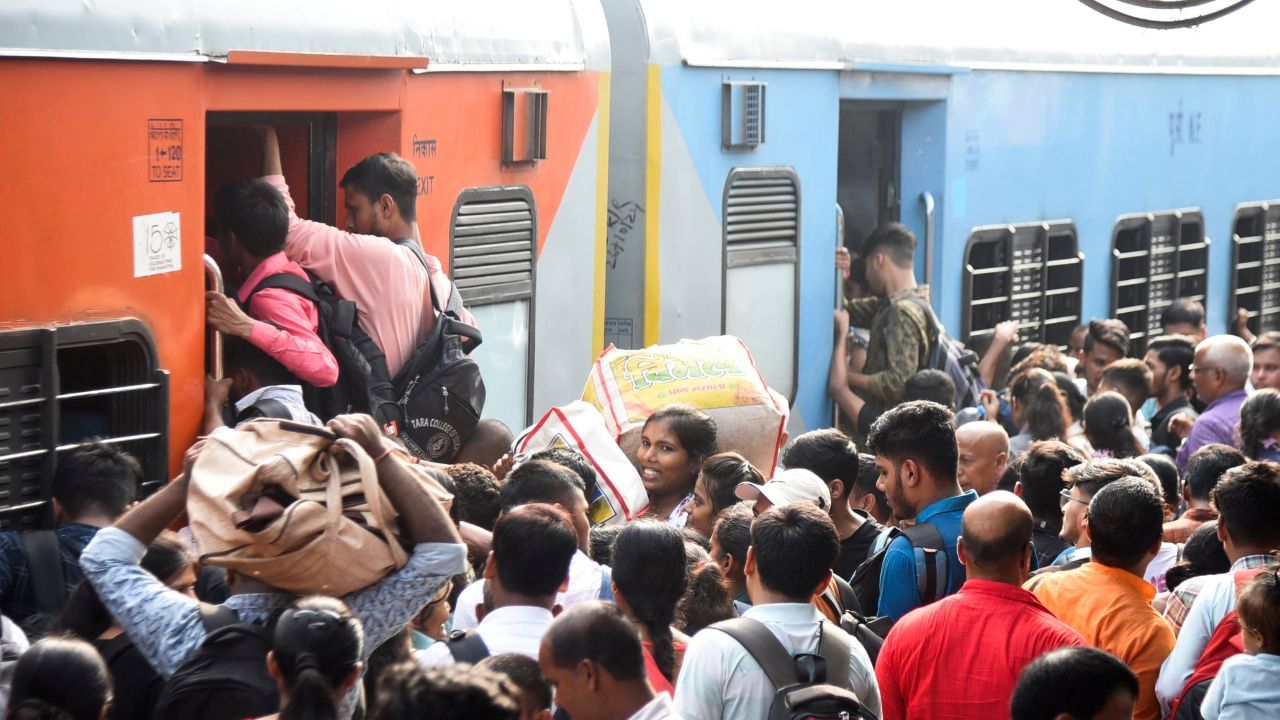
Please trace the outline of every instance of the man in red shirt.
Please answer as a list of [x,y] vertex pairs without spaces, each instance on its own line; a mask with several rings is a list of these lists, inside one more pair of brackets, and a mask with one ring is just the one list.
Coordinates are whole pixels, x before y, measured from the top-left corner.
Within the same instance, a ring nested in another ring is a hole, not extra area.
[[1010,718],[1010,700],[1022,668],[1041,654],[1060,647],[1085,645],[1078,633],[1054,617],[1031,593],[1020,588],[1030,572],[1033,522],[1029,508],[1014,494],[998,490],[976,500],[965,509],[957,551],[968,578],[958,593],[908,613],[890,630],[877,661],[876,672],[882,695],[883,720],[925,717],[944,720],[951,718]]

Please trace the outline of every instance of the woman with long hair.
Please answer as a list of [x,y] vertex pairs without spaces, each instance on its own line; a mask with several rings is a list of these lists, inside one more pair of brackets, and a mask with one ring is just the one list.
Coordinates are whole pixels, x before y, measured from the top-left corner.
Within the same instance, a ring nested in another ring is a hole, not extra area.
[[1010,439],[1009,453],[1011,457],[1024,451],[1032,442],[1045,440],[1066,438],[1068,423],[1067,409],[1053,375],[1046,370],[1039,368],[1030,368],[1012,377],[1009,388],[1012,417],[1020,432]]
[[311,596],[300,600],[282,613],[276,624],[272,648],[267,657],[268,672],[276,680],[282,706],[278,715],[279,720],[336,720],[341,699],[359,679],[364,638],[360,622],[340,600],[321,596]]
[[1241,449],[1243,453],[1253,460],[1262,460],[1280,462],[1280,393],[1273,389],[1263,389],[1257,391],[1246,400],[1241,407],[1239,426],[1242,442]]
[[628,524],[619,534],[613,545],[612,581],[615,601],[624,614],[636,624],[643,642],[647,672],[655,690],[671,692],[688,639],[682,632],[678,639],[673,633],[677,605],[684,594],[687,585],[685,540],[680,531],[662,522],[641,519]]
[[725,452],[710,457],[703,463],[694,488],[693,495],[688,504],[688,526],[706,538],[710,537],[715,521],[724,510],[740,501],[735,492],[736,486],[745,482],[763,486],[765,480],[762,474],[748,461],[736,452]]
[[717,453],[716,426],[714,420],[704,412],[691,406],[675,404],[665,406],[652,414],[643,425],[635,460],[650,501],[649,514],[681,528],[685,524],[687,517],[686,503],[692,491],[704,460]]
[[1127,400],[1117,392],[1109,391],[1094,395],[1085,406],[1083,416],[1083,424],[1086,436],[1093,450],[1094,457],[1121,458],[1134,458],[1142,455],[1142,450],[1132,428],[1133,413]]
[[[94,645],[107,665],[114,689],[114,700],[108,717],[113,720],[126,720],[149,716],[164,689],[165,681],[152,667],[123,629],[109,613],[90,584],[82,581],[72,592],[63,611],[54,622],[53,632],[73,635]],[[165,531],[149,546],[140,563],[141,567],[170,588],[194,598],[193,586],[196,580],[193,558],[188,548],[176,533]]]
[[6,720],[102,720],[106,717],[112,701],[112,688],[109,673],[101,657],[91,644],[79,639],[52,636],[35,643],[18,659],[13,674]]

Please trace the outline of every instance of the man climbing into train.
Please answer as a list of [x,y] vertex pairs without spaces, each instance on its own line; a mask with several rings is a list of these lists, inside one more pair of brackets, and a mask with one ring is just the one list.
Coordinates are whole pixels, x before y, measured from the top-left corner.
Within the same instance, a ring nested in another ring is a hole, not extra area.
[[222,187],[214,197],[214,210],[219,228],[218,238],[223,254],[245,279],[234,299],[220,292],[206,292],[207,322],[219,332],[245,340],[264,352],[303,382],[318,388],[332,387],[340,375],[337,360],[317,334],[319,319],[317,309],[310,300],[280,287],[259,287],[265,279],[281,274],[296,275],[302,282],[309,282],[306,272],[283,253],[291,213],[280,191],[261,179],[250,179]]
[[[424,254],[425,264],[416,256],[414,249],[396,241],[420,242],[416,220],[417,175],[413,166],[397,154],[384,152],[368,156],[349,169],[340,180],[347,216],[343,229],[297,217],[281,167],[279,144],[274,128],[264,127],[258,129],[263,141],[264,179],[283,196],[288,211],[288,230],[284,250],[285,255],[329,284],[341,298],[355,302],[361,325],[385,355],[389,373],[393,378],[432,329],[435,318],[427,291],[428,269],[441,306],[447,304],[454,287],[437,258]],[[475,319],[464,310],[461,319],[474,327]]]
[[[902,402],[905,382],[927,363],[930,344],[927,288],[918,285],[914,275],[914,258],[917,242],[913,233],[901,223],[889,223],[875,228],[863,242],[860,256],[865,267],[866,281],[871,294],[867,297],[846,302],[844,311],[853,326],[870,328],[870,340],[863,372],[847,374],[847,383],[854,396],[848,406],[857,415],[853,435],[859,443],[863,442],[872,423],[880,414]],[[848,251],[840,247],[837,251],[837,266],[842,267],[850,261]]]

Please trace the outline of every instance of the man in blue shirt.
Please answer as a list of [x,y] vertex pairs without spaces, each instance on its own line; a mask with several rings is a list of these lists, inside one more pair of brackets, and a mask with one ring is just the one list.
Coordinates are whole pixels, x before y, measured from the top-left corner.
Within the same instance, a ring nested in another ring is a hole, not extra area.
[[[950,412],[939,404],[927,401],[915,401],[899,405],[876,420],[868,436],[868,447],[875,456],[879,477],[878,486],[885,492],[894,516],[901,521],[911,521],[917,526],[928,524],[936,528],[941,536],[946,558],[945,582],[933,600],[956,592],[964,583],[965,571],[957,556],[956,546],[964,509],[978,497],[974,491],[962,492],[956,479],[958,451]],[[878,614],[897,620],[911,610],[923,604],[917,578],[917,550],[904,535],[892,540],[885,554],[881,571]]]

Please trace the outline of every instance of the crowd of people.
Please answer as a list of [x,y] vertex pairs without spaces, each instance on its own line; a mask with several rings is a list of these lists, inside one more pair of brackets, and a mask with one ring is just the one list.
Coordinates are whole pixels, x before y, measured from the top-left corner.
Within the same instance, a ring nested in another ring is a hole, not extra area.
[[204,432],[219,435],[262,417],[319,425],[372,459],[379,488],[395,512],[408,560],[375,583],[340,597],[284,592],[268,578],[203,562],[182,517],[199,472],[202,443],[192,446],[179,477],[138,503],[139,462],[113,446],[91,443],[62,457],[51,483],[55,532],[0,534],[1,698],[7,718],[416,719],[761,720],[784,717],[907,718],[1280,718],[1280,451],[1280,334],[1205,337],[1202,307],[1180,300],[1164,310],[1164,330],[1136,360],[1129,329],[1117,320],[1095,320],[1077,329],[1068,348],[1017,340],[1020,328],[1005,322],[978,343],[977,393],[967,408],[951,374],[927,365],[939,328],[912,270],[916,239],[899,224],[874,230],[855,259],[841,252],[850,297],[837,319],[829,387],[846,424],[789,437],[775,467],[753,467],[701,408],[672,404],[648,416],[631,459],[650,501],[639,517],[592,524],[601,478],[591,459],[569,446],[515,457],[510,428],[481,419],[448,464],[416,463],[367,413],[326,416],[315,391],[341,382],[341,357],[324,339],[322,309],[303,294],[261,282],[281,273],[324,282],[358,309],[360,323],[396,373],[439,320],[423,296],[455,292],[439,263],[398,241],[416,242],[413,168],[391,153],[367,157],[344,176],[345,230],[295,216],[272,131],[263,130],[264,176],[218,192],[216,236],[237,291],[207,296],[209,324],[226,334],[225,379],[208,382]]

